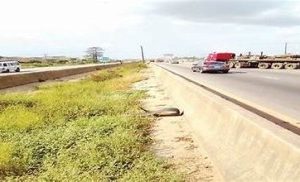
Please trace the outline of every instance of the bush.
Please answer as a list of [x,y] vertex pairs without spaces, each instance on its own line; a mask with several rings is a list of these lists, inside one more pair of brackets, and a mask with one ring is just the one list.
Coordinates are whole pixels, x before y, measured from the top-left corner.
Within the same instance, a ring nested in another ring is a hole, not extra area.
[[123,76],[121,75],[115,71],[111,69],[107,70],[105,70],[97,74],[92,75],[91,78],[93,81],[100,82],[116,78],[119,78]]
[[152,120],[141,115],[138,108],[139,100],[145,96],[144,92],[128,90],[132,82],[143,79],[138,72],[144,67],[137,64],[133,64],[100,72],[89,79],[78,82],[60,84],[49,86],[41,86],[38,91],[26,94],[9,94],[0,96],[0,180],[7,181],[98,181],[111,181],[115,180],[126,181],[150,180],[155,181],[170,181],[178,179],[162,162],[157,160],[148,150],[147,146],[151,141],[148,136],[148,129]]

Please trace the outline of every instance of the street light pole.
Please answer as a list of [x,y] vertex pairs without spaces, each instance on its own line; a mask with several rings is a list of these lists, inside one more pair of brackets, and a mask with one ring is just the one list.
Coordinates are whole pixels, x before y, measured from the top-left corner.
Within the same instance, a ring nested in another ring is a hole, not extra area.
[[285,46],[285,56],[287,53],[287,49],[288,43],[286,41]]
[[141,47],[141,51],[142,59],[143,63],[145,63],[144,53],[143,46],[139,46]]

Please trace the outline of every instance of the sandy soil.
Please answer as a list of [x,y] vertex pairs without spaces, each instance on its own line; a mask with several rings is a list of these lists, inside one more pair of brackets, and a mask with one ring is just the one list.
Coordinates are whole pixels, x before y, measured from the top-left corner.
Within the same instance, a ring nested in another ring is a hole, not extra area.
[[[184,116],[177,117],[165,117],[157,118],[152,129],[152,138],[154,141],[152,148],[157,155],[165,159],[173,166],[175,170],[185,175],[186,177],[186,181],[223,181],[219,174],[207,156],[205,150],[201,146],[201,144],[193,134],[193,131],[188,122]],[[155,78],[154,74],[149,68],[144,74],[148,79],[144,81],[140,82],[135,85],[135,88],[148,91],[149,97],[142,103],[145,108],[149,110],[155,110],[167,107],[177,107],[175,102],[170,98],[166,94],[159,82],[159,79]]]

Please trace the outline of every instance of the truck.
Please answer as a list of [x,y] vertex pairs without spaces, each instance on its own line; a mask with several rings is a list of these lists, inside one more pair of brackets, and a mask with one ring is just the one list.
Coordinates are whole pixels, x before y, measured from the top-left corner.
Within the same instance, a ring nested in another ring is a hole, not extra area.
[[247,55],[243,55],[241,54],[235,58],[230,60],[229,62],[230,68],[252,68],[267,69],[271,68],[272,69],[298,69],[300,66],[300,55],[294,55],[290,54],[273,56],[269,56],[263,55],[262,51],[260,55],[251,55],[251,52]]
[[235,58],[235,54],[233,53],[226,53],[228,52],[221,53],[213,52],[215,53],[210,53],[204,61],[201,61],[193,65],[191,68],[193,72],[199,72],[203,73],[212,72],[217,72],[228,73],[230,69],[229,64],[229,62],[230,60]]
[[233,59],[235,59],[236,56],[235,53],[223,52],[216,52],[208,54],[207,59],[206,57],[205,61],[215,61],[228,62]]

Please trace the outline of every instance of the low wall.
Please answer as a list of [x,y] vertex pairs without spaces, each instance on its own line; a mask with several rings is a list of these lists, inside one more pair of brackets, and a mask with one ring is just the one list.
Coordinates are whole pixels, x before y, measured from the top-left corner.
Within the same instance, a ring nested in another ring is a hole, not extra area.
[[201,142],[216,166],[222,175],[225,181],[300,181],[300,138],[299,136],[268,121],[222,98],[159,67],[153,67],[157,77],[165,88],[170,97],[175,100],[177,105],[181,106],[184,110],[190,125]]
[[99,70],[113,67],[121,65],[119,64],[107,64],[105,65],[96,65],[81,67],[73,68],[69,68],[58,70],[41,71],[37,72],[15,74],[3,76],[0,76],[0,89],[8,88],[27,84],[49,80],[53,80],[56,79],[73,75],[85,73]]

